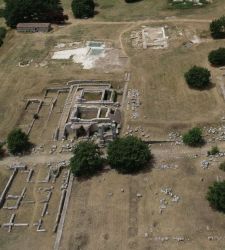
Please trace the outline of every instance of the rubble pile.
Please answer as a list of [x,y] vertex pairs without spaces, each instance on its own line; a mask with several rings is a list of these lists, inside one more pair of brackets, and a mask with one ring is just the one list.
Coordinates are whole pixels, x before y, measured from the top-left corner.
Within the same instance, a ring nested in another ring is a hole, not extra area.
[[191,4],[193,6],[202,6],[211,2],[211,0],[171,0],[170,3],[170,4],[174,6],[179,5],[186,5],[190,4],[189,5]]
[[128,95],[127,110],[131,110],[131,118],[134,119],[138,118],[139,116],[138,109],[140,106],[141,105],[140,100],[140,95],[139,90],[135,89],[129,89],[128,91]]
[[[180,201],[180,197],[177,195],[173,193],[172,188],[166,187],[165,188],[161,188],[161,193],[163,193],[171,198],[170,201],[177,203]],[[161,198],[163,199],[160,199],[160,209],[159,211],[161,215],[164,208],[165,209],[166,209],[168,204],[169,204],[169,200],[168,202],[165,198]]]

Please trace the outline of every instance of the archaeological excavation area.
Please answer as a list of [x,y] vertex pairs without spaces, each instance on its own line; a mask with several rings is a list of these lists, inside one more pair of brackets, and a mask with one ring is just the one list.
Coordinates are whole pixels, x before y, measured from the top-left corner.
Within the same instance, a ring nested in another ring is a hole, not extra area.
[[80,138],[91,138],[97,141],[97,143],[104,144],[116,138],[119,134],[122,122],[121,117],[121,105],[123,90],[124,89],[114,90],[110,82],[102,81],[90,81],[86,80],[82,81],[73,80],[66,83],[65,86],[51,88],[47,88],[42,98],[30,98],[26,100],[25,106],[19,121],[19,126],[32,138],[36,137],[37,133],[41,136],[40,139],[44,138],[44,141],[59,141],[71,139],[72,140]]
[[[0,76],[1,80],[0,103],[0,139],[5,139],[7,134],[16,126],[28,134],[33,147],[29,155],[13,157],[8,156],[0,161],[0,249],[7,250],[178,250],[223,250],[225,245],[225,222],[223,214],[216,212],[210,208],[205,198],[207,189],[215,180],[225,180],[225,174],[218,167],[225,157],[225,69],[212,67],[208,61],[207,55],[211,50],[224,46],[224,40],[213,41],[208,31],[209,21],[217,12],[222,13],[224,9],[221,5],[222,0],[206,1],[144,0],[131,4],[128,10],[124,0],[113,1],[97,0],[99,13],[93,19],[75,20],[70,17],[70,23],[61,26],[53,25],[53,29],[48,33],[17,33],[13,30],[9,31],[6,40],[0,50]],[[99,145],[105,158],[107,144],[118,137],[130,135],[137,136],[147,143],[154,157],[147,170],[138,174],[130,175],[119,174],[107,165],[102,172],[90,179],[75,179],[71,174],[68,165],[76,144],[81,141],[91,140]],[[212,74],[212,84],[208,90],[197,91],[188,87],[183,74],[193,65],[198,65],[208,68]],[[201,126],[207,144],[201,148],[188,148],[182,144],[182,134],[194,126]],[[218,157],[207,157],[208,148],[217,144],[221,151]],[[177,6],[184,6],[192,4],[196,10],[172,9]],[[70,7],[71,0],[63,0],[63,4]],[[187,13],[181,15],[180,11]]]
[[[45,241],[46,249],[52,248],[57,240],[57,234],[60,230],[60,220],[63,215],[63,208],[68,201],[68,196],[71,190],[73,178],[66,166],[68,164],[64,161],[45,164],[29,165],[22,163],[16,163],[5,168],[8,173],[8,179],[5,183],[0,199],[0,211],[1,237],[2,235],[1,244],[4,249],[10,249],[18,245],[22,249],[39,249],[39,241]],[[16,237],[16,242],[9,240],[14,238]]]

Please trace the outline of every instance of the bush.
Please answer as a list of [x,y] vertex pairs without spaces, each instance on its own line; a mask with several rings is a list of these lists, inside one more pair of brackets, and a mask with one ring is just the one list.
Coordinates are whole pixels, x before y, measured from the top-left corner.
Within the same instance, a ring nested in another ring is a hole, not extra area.
[[212,148],[209,152],[208,150],[208,155],[215,155],[219,153],[220,152],[218,147],[216,146],[212,147]]
[[100,155],[100,151],[98,146],[91,142],[80,142],[76,147],[74,151],[74,156],[71,158],[70,163],[71,170],[74,175],[78,177],[88,177],[92,176],[102,169],[103,163],[103,161]]
[[215,183],[211,186],[209,188],[207,195],[207,199],[209,202],[212,208],[213,208],[221,212],[225,213],[225,181],[221,182],[213,182]]
[[14,130],[10,132],[7,138],[7,141],[9,152],[15,155],[15,154],[22,153],[26,151],[30,148],[31,145],[29,141],[28,135],[21,131],[23,130],[20,129],[14,129]]
[[201,146],[204,142],[202,135],[202,133],[201,129],[196,127],[197,128],[193,128],[187,132],[187,133],[183,135],[183,143],[189,146],[195,147],[196,146]]
[[38,118],[39,120],[39,116],[36,112],[33,116],[33,119],[37,120]]
[[225,66],[225,48],[219,48],[219,49],[211,51],[209,54],[208,59],[211,64],[215,66]]
[[208,69],[196,66],[193,66],[186,74],[185,72],[185,77],[186,81],[190,87],[195,88],[202,89],[208,86],[210,82],[210,79],[211,75],[209,70]]
[[109,144],[108,149],[108,161],[112,168],[114,168],[118,171],[122,173],[133,173],[141,170],[146,166],[149,161],[151,157],[151,153],[149,149],[147,144],[145,144],[142,140],[132,136],[127,136],[129,137],[122,138],[118,138]]
[[225,162],[222,162],[221,164],[220,162],[219,169],[225,171]]
[[210,25],[210,29],[212,37],[215,39],[220,39],[225,38],[225,16],[223,16],[218,19],[213,20]]
[[86,18],[93,17],[94,15],[94,13],[95,5],[93,0],[73,0],[71,5],[73,13],[76,18]]

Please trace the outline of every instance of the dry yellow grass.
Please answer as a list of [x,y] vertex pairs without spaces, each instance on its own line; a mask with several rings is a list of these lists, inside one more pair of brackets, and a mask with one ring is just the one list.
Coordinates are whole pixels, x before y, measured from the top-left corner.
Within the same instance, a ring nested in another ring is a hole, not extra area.
[[[67,61],[59,62],[50,61],[50,54],[56,44],[62,42],[69,42],[94,39],[111,41],[115,46],[124,48],[130,60],[131,80],[128,87],[140,90],[142,105],[140,111],[140,118],[135,121],[130,121],[129,114],[125,114],[125,125],[137,126],[141,125],[151,133],[151,139],[164,139],[170,129],[176,128],[181,129],[190,127],[196,124],[217,123],[220,119],[224,112],[224,101],[220,94],[216,78],[221,72],[210,67],[207,61],[207,55],[210,50],[223,45],[223,41],[216,41],[208,40],[201,44],[188,49],[181,45],[193,34],[200,34],[208,29],[208,24],[199,24],[165,23],[160,25],[168,24],[171,31],[170,46],[167,50],[159,51],[146,50],[138,51],[131,48],[128,39],[131,30],[137,28],[135,23],[129,24],[93,24],[92,20],[80,21],[73,19],[70,7],[71,0],[64,0],[63,4],[73,23],[60,27],[54,26],[54,31],[47,34],[20,34],[15,31],[9,31],[4,44],[0,49],[0,77],[1,81],[0,102],[0,137],[4,139],[9,131],[16,125],[25,126],[30,117],[25,116],[21,118],[24,106],[24,100],[28,97],[43,97],[43,90],[47,87],[62,85],[67,81],[73,79],[81,79],[122,80],[125,68],[118,72],[109,73],[93,70],[82,70],[80,66]],[[120,250],[132,249],[136,250],[163,249],[197,249],[223,249],[225,240],[209,241],[208,236],[223,236],[224,226],[224,216],[214,211],[209,207],[205,197],[207,186],[215,180],[217,175],[225,177],[224,173],[218,170],[217,166],[206,171],[200,167],[200,159],[196,160],[191,159],[187,156],[197,152],[191,149],[187,155],[182,153],[187,148],[175,148],[165,145],[165,147],[154,146],[153,151],[157,166],[164,161],[179,165],[177,169],[161,170],[154,170],[134,176],[119,175],[113,171],[108,172],[89,180],[74,184],[61,245],[61,249]],[[224,14],[224,4],[222,0],[216,0],[206,8],[182,11],[172,11],[167,9],[166,0],[160,1],[152,1],[144,0],[128,6],[123,0],[115,0],[111,1],[99,0],[97,9],[99,13],[93,21],[102,21],[134,20],[166,17],[175,15],[184,17],[199,18],[211,18]],[[14,249],[18,247],[25,249],[51,249],[55,237],[50,231],[44,236],[30,230],[29,238],[25,232],[16,231],[10,234],[1,231],[0,248],[5,249]],[[209,67],[212,71],[214,85],[209,90],[199,91],[188,89],[182,74],[194,64]],[[45,106],[40,113],[40,119],[36,122],[31,134],[31,141],[39,144],[47,141],[51,147],[50,139],[59,115],[53,112],[53,119],[49,121],[47,130],[44,122],[48,112]],[[171,187],[182,200],[178,203],[170,203],[163,214],[159,214],[160,198],[166,198],[160,191],[161,187]],[[38,219],[37,215],[40,211],[40,207],[19,211],[21,223],[28,219],[27,214],[32,215],[31,223]],[[20,61],[34,59],[32,66],[21,68],[17,66]],[[169,236],[170,240],[164,243],[154,240],[159,236]],[[185,236],[185,243],[179,243],[171,238],[177,236]],[[10,217],[7,212],[0,216],[0,223],[5,222]],[[20,178],[11,191],[16,192],[21,188]],[[177,28],[185,31],[185,37],[177,37]],[[44,61],[48,62],[47,67],[36,67],[35,65]],[[55,111],[59,111],[64,99],[58,101]],[[55,212],[56,195],[50,209]],[[140,193],[144,196],[137,200],[136,193]],[[54,217],[50,217],[46,224],[51,224]],[[33,197],[30,189],[28,196]],[[143,236],[147,232],[149,237]],[[66,156],[62,154],[59,158]]]
[[[224,113],[224,101],[221,94],[221,90],[217,80],[217,76],[222,74],[221,71],[211,67],[208,62],[208,53],[213,49],[223,46],[223,41],[214,41],[209,38],[203,40],[201,44],[192,46],[192,48],[183,47],[183,43],[189,41],[185,34],[189,33],[189,40],[194,33],[198,35],[208,28],[207,25],[189,24],[185,25],[177,24],[169,24],[169,32],[173,34],[175,27],[179,30],[183,30],[184,37],[174,36],[170,37],[169,42],[169,48],[164,50],[139,50],[131,48],[129,37],[130,32],[126,33],[123,40],[126,45],[126,50],[131,62],[132,74],[130,88],[135,88],[140,91],[142,104],[140,110],[140,117],[132,121],[127,117],[128,123],[134,126],[142,125],[148,129],[152,135],[154,139],[159,139],[161,135],[165,137],[169,129],[173,128],[185,128],[193,126],[197,124],[215,123],[220,121]],[[190,89],[186,83],[184,77],[184,73],[190,69],[194,65],[205,67],[210,69],[212,74],[212,84],[210,88],[202,91]]]
[[[81,27],[73,25],[62,28],[55,27],[55,31],[48,34],[22,34],[12,30],[8,34],[4,44],[0,49],[0,65],[1,69],[0,74],[1,79],[0,106],[0,117],[1,121],[0,128],[0,137],[5,138],[8,132],[17,124],[25,104],[24,100],[28,97],[35,97],[43,95],[43,90],[47,87],[58,85],[64,85],[68,80],[75,79],[83,79],[120,80],[123,76],[123,72],[112,73],[103,73],[102,71],[90,70],[82,70],[80,66],[68,61],[56,62],[50,60],[50,53],[56,44],[62,42],[69,42],[93,39],[103,39],[110,40],[115,46],[119,46],[118,39],[120,31],[126,26],[122,25],[117,29],[117,25],[113,25],[109,27],[106,25],[93,25],[89,24]],[[28,67],[18,67],[18,63],[21,61],[33,59],[33,63]],[[36,67],[36,64],[44,61],[48,61],[48,67]]]
[[[102,250],[155,249],[167,249],[171,250],[182,249],[187,250],[192,249],[196,250],[201,249],[223,249],[224,243],[224,215],[213,211],[209,206],[205,198],[208,185],[215,181],[217,175],[225,179],[225,174],[217,167],[218,163],[214,164],[209,170],[205,170],[200,167],[200,159],[196,160],[189,157],[196,149],[187,153],[183,153],[181,148],[176,149],[165,145],[164,147],[155,146],[151,149],[155,155],[155,167],[159,166],[163,163],[178,165],[176,169],[159,170],[155,168],[148,172],[132,176],[126,175],[120,175],[113,171],[103,174],[90,180],[74,183],[63,235],[61,249],[76,250],[81,249],[90,250],[95,249]],[[172,202],[170,197],[163,194],[161,188],[171,187],[174,194],[178,195],[181,199],[178,203]],[[160,199],[164,198],[168,203],[162,214],[159,213]],[[209,241],[207,236],[221,236],[223,239],[217,240]],[[185,237],[184,242],[178,242],[172,237]],[[157,237],[167,237],[170,239],[164,242],[157,240]],[[141,198],[137,198],[137,193],[143,194]],[[122,187],[125,192],[120,192]]]

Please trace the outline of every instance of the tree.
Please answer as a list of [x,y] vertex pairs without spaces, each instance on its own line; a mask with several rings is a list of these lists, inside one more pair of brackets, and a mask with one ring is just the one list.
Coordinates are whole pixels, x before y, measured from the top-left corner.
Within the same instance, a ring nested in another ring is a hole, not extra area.
[[122,173],[133,173],[141,170],[146,166],[149,161],[151,157],[151,153],[147,145],[142,140],[132,136],[122,138],[118,138],[109,144],[108,149],[108,161],[112,168],[113,168]]
[[86,18],[93,17],[94,15],[94,13],[95,5],[93,0],[73,0],[71,5],[73,13],[76,18]]
[[74,175],[78,177],[89,177],[93,175],[97,172],[101,170],[103,165],[103,161],[100,155],[100,151],[98,146],[91,142],[80,142],[76,147],[74,151],[74,156],[71,158],[70,163],[71,170]]
[[187,84],[191,87],[195,88],[202,89],[206,87],[210,84],[210,79],[211,75],[209,70],[208,69],[196,66],[193,66],[189,71],[185,73],[185,77]]
[[225,16],[223,16],[218,19],[213,20],[210,25],[210,29],[212,37],[215,39],[220,39],[225,38]]
[[219,49],[211,51],[208,56],[208,59],[209,61],[212,65],[220,67],[221,66],[225,66],[225,48],[219,48]]
[[23,130],[20,129],[15,129],[11,131],[8,136],[7,139],[8,148],[10,152],[11,153],[15,155],[15,154],[22,153],[26,151],[30,148],[31,144],[29,141],[29,138],[27,134],[21,131]]
[[69,17],[63,14],[63,9],[60,0],[34,0],[36,1],[30,0],[5,0],[5,7],[4,16],[6,20],[7,25],[14,28],[20,22],[45,22],[60,23],[64,23],[68,18]]
[[204,142],[202,135],[202,132],[200,128],[194,127],[196,128],[193,128],[187,132],[187,133],[183,135],[183,143],[189,146],[195,147],[196,146],[201,146]]
[[209,202],[212,208],[213,208],[221,212],[225,213],[225,181],[221,182],[214,182],[214,184],[213,185],[209,187],[207,195],[207,199]]

